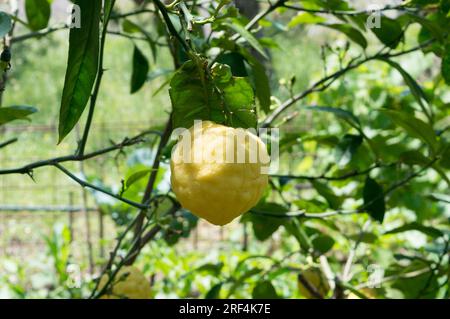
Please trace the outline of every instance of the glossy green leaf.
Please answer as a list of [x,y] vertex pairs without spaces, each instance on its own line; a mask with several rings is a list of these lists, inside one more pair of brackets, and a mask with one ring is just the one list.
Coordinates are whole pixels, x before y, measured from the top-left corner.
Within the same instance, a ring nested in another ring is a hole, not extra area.
[[31,30],[36,31],[47,28],[51,13],[51,8],[49,0],[25,0],[25,9],[28,22],[28,25]]
[[237,19],[232,19],[231,22],[224,22],[223,25],[226,26],[234,31],[247,41],[253,48],[265,58],[268,59],[268,57],[262,46],[252,33],[250,32],[243,26],[240,23]]
[[124,19],[122,22],[122,28],[124,32],[129,33],[137,33],[141,31],[141,27],[135,23],[127,19]]
[[378,238],[377,235],[373,234],[374,233],[363,232],[362,234],[360,233],[354,235],[350,235],[349,238],[354,241],[359,242],[371,244],[377,241]]
[[252,87],[245,78],[233,77],[229,66],[217,63],[213,66],[212,70],[208,70],[192,61],[188,61],[183,66],[174,76],[171,81],[169,90],[173,109],[173,121],[174,127],[188,127],[192,126],[195,120],[211,120],[217,123],[230,125],[236,127],[248,128],[256,126],[256,114],[254,108],[254,95]]
[[280,226],[284,224],[286,220],[281,217],[289,211],[283,206],[275,203],[263,203],[259,204],[251,210],[251,214],[250,218],[252,223],[253,230],[256,238],[261,241],[267,240]]
[[388,47],[393,49],[397,47],[403,37],[403,32],[402,27],[399,22],[393,19],[387,18],[389,17],[382,16],[380,20],[380,28],[375,27],[370,29],[382,43]]
[[138,181],[145,177],[146,176],[151,172],[151,169],[146,169],[142,170],[135,172],[126,179],[126,184],[125,182],[126,188],[128,188]]
[[0,126],[12,121],[22,119],[27,119],[28,116],[38,111],[37,110],[37,109],[33,107],[27,106],[12,106],[8,107],[0,107]]
[[98,71],[99,49],[99,28],[101,9],[101,1],[79,0],[75,3],[80,6],[81,18],[83,22],[81,28],[74,28],[70,29],[69,44],[69,53],[60,111],[59,124],[59,142],[61,142],[74,127],[80,118],[90,97],[93,85]]
[[[109,21],[111,17],[112,11],[113,13],[113,8],[116,1],[117,0],[104,0],[103,15],[104,22],[105,21]],[[50,0],[52,1],[54,0]]]
[[234,127],[244,128],[255,127],[257,123],[253,105],[254,107],[254,95],[252,87],[246,79],[242,78],[235,78],[221,88],[224,102],[228,109],[232,114],[230,124]]
[[292,219],[288,222],[284,223],[284,227],[288,233],[294,236],[302,250],[306,251],[310,250],[313,246],[312,242],[305,230],[304,227],[301,222],[297,219]]
[[325,254],[332,249],[335,243],[335,241],[332,237],[324,235],[319,235],[312,240],[312,244],[314,248],[315,251],[322,255]]
[[397,275],[403,273],[411,273],[416,272],[417,276],[400,276],[392,283],[392,287],[402,292],[404,298],[408,299],[421,298],[434,299],[438,291],[439,284],[438,280],[438,276],[431,276],[430,265],[424,264],[424,262],[420,260],[416,260],[406,267],[403,265],[399,265],[393,269],[389,269],[386,273],[387,276]]
[[385,62],[392,66],[393,67],[400,73],[408,87],[410,88],[412,94],[419,104],[422,109],[422,110],[426,115],[428,112],[427,107],[428,99],[423,90],[410,74],[403,69],[400,64],[388,59],[380,59],[380,60]]
[[252,73],[252,77],[255,87],[256,96],[259,102],[262,112],[263,110],[266,114],[269,113],[271,104],[271,89],[269,81],[269,77],[267,75],[266,70],[263,64],[261,63],[255,58],[251,56],[248,59],[248,63],[250,64]]
[[415,117],[411,114],[403,112],[383,109],[381,112],[386,115],[397,125],[403,128],[408,134],[412,136],[420,139],[429,146],[433,153],[436,153],[438,146],[435,133],[433,129],[430,125],[423,121]]
[[418,231],[429,236],[433,238],[437,238],[443,236],[443,233],[439,230],[433,227],[428,227],[416,222],[412,222],[391,230],[384,233],[386,235],[391,234],[395,234],[413,230]]
[[135,93],[141,89],[146,82],[148,73],[150,68],[147,59],[140,49],[136,46],[134,46],[133,59],[133,66],[131,80],[131,88],[130,92],[131,94]]
[[422,25],[422,27],[426,29],[434,38],[440,41],[443,41],[445,35],[445,31],[441,28],[439,21],[435,21],[438,19],[438,15],[432,14],[427,17],[423,17],[417,14],[411,13],[410,12],[407,16],[416,22]]
[[252,298],[255,299],[278,299],[279,297],[274,287],[270,281],[264,280],[266,281],[261,281],[257,283],[252,292]]
[[381,223],[383,222],[386,209],[385,204],[384,193],[382,187],[373,179],[367,176],[363,190],[363,197],[364,203],[363,207],[370,215],[373,219]]
[[245,77],[249,75],[246,69],[244,57],[239,53],[235,52],[228,52],[230,53],[225,53],[218,56],[216,60],[218,63],[225,64],[229,66],[230,66],[233,76],[241,77]]
[[325,198],[329,205],[331,209],[339,209],[343,201],[343,199],[335,194],[333,190],[326,184],[318,181],[312,181],[311,183],[316,190],[319,194],[320,195]]
[[0,38],[2,38],[9,33],[12,27],[12,23],[10,15],[4,12],[0,11]]

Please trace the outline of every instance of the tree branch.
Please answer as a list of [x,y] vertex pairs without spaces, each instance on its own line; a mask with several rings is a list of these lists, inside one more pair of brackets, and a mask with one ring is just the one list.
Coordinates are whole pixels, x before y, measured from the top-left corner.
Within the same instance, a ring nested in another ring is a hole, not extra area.
[[87,182],[79,178],[72,173],[60,164],[58,163],[53,164],[53,165],[73,180],[79,184],[83,187],[87,187],[107,195],[125,203],[136,208],[142,209],[145,210],[149,209],[151,207],[149,205],[145,205],[132,201],[120,196],[113,193],[95,185]]
[[50,159],[43,160],[28,164],[24,166],[18,168],[6,169],[0,170],[0,175],[17,174],[31,174],[34,169],[43,167],[48,166],[53,166],[56,164],[67,162],[75,162],[87,160],[108,153],[112,152],[116,150],[121,150],[122,148],[138,144],[144,141],[143,136],[151,134],[161,135],[161,133],[157,131],[147,131],[130,139],[126,137],[121,143],[113,145],[109,147],[86,154],[80,155],[72,155],[57,157]]
[[311,87],[287,100],[277,108],[274,111],[274,112],[265,119],[261,126],[264,128],[269,127],[273,122],[276,119],[286,110],[297,102],[303,99],[313,93],[322,91],[329,87],[336,80],[348,72],[370,61],[381,59],[387,59],[404,55],[414,52],[428,46],[436,40],[431,39],[410,49],[393,53],[378,53],[358,61],[353,60],[345,67],[332,74],[325,77],[314,83]]
[[0,143],[0,149],[5,147],[18,141],[18,138],[13,138],[4,142]]
[[295,5],[283,4],[282,7],[296,11],[303,12],[312,13],[327,14],[331,14],[341,16],[355,16],[360,15],[371,14],[374,12],[379,12],[395,10],[414,11],[413,9],[405,7],[404,3],[396,6],[388,5],[382,8],[375,10],[359,10],[355,11],[335,10],[327,10],[313,9],[309,9],[301,7]]
[[299,217],[312,218],[324,218],[337,215],[345,215],[356,214],[365,212],[366,208],[379,199],[383,197],[387,196],[393,192],[397,189],[405,185],[415,178],[419,176],[426,170],[431,167],[432,167],[434,163],[440,159],[440,157],[436,157],[424,166],[418,170],[412,173],[402,180],[393,184],[385,191],[381,194],[359,208],[355,210],[340,210],[321,213],[307,213],[304,211],[296,211],[284,213],[276,213],[263,211],[255,209],[248,211],[253,214],[261,215],[276,218],[295,218]]
[[334,181],[345,180],[357,176],[366,175],[375,169],[383,167],[388,167],[393,166],[399,164],[397,163],[385,164],[377,163],[366,170],[360,171],[356,171],[356,170],[340,176],[327,176],[324,174],[316,176],[296,175],[282,175],[274,174],[269,177],[275,178],[279,178],[296,179],[313,181],[316,180],[321,180]]

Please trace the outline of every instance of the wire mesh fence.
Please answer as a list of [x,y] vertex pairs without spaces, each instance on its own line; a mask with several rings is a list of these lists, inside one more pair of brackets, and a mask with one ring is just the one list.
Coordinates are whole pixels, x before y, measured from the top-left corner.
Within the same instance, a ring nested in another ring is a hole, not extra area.
[[[0,175],[0,255],[21,260],[28,260],[47,250],[46,238],[50,237],[54,226],[60,224],[65,225],[71,230],[71,260],[84,265],[102,260],[112,246],[117,232],[116,226],[110,216],[106,216],[99,210],[93,197],[88,192],[85,201],[82,187],[52,167],[44,167],[34,171],[32,176],[25,175]],[[74,151],[76,144],[76,133],[60,145],[56,146],[55,138],[57,127],[53,124],[17,124],[2,127],[0,133],[1,141],[18,136],[18,142],[4,148],[0,153],[0,165],[1,169],[18,167],[36,161],[69,154]],[[98,123],[94,124],[90,147],[92,151],[122,140],[126,137],[131,137],[154,126],[153,122],[143,121],[141,122],[120,122]],[[125,171],[119,167],[114,158],[116,154],[108,154],[101,157],[91,159],[83,163],[84,175],[94,175],[100,179],[117,185],[124,176]],[[189,249],[208,250],[214,242],[219,243],[229,235],[227,228],[219,229],[200,222],[190,238],[184,241]],[[75,173],[80,173],[79,163],[64,164]],[[241,246],[245,237],[239,236],[231,239]]]

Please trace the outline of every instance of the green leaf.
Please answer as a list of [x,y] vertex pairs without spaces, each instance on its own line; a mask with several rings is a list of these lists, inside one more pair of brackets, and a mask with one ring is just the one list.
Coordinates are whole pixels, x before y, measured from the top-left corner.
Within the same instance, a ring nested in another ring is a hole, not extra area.
[[441,68],[441,72],[446,84],[449,85],[450,85],[450,45],[449,45],[447,50],[446,50],[444,55],[442,59]]
[[326,19],[322,17],[310,13],[304,12],[306,13],[300,13],[292,18],[288,24],[288,28],[292,28],[300,24],[316,24],[321,23],[326,21]]
[[368,44],[367,41],[362,33],[356,29],[349,25],[345,24],[321,24],[324,26],[338,31],[346,35],[349,39],[353,41],[359,45],[364,49],[366,49]]
[[240,24],[239,20],[235,19],[231,19],[231,22],[224,22],[223,25],[226,26],[234,31],[244,38],[256,51],[261,54],[264,58],[269,59],[264,49],[257,39],[256,39],[252,33],[248,31],[245,27]]
[[336,150],[335,155],[337,164],[342,167],[350,163],[353,157],[356,153],[358,149],[361,145],[364,139],[360,135],[346,134],[339,142],[337,146],[336,145]]
[[312,244],[314,248],[315,251],[320,253],[321,255],[325,254],[329,251],[331,250],[335,243],[335,240],[329,236],[325,235],[319,235],[312,240]]
[[380,20],[380,27],[371,28],[372,31],[379,40],[385,45],[390,48],[395,49],[401,41],[403,36],[403,32],[402,27],[398,21],[382,16]]
[[140,26],[139,26],[133,22],[127,19],[124,19],[122,23],[122,28],[124,32],[129,33],[136,33],[141,32],[141,30]]
[[438,20],[438,15],[432,14],[431,14],[425,18],[419,15],[413,13],[409,13],[408,16],[410,18],[421,25],[425,29],[436,39],[441,42],[443,41],[445,32],[441,27]]
[[222,287],[222,283],[217,283],[219,284],[214,285],[207,293],[205,296],[205,299],[219,299],[220,297],[220,291]]
[[378,238],[375,234],[366,232],[361,233],[363,234],[357,234],[349,236],[350,239],[357,242],[358,241],[365,243],[371,244],[375,242]]
[[151,172],[151,169],[146,169],[142,170],[135,172],[128,177],[125,184],[126,188],[128,188],[138,181],[145,177],[146,176]]
[[270,281],[265,280],[257,283],[252,292],[252,298],[255,299],[278,299],[279,297],[274,287]]
[[317,181],[313,180],[315,181],[311,181],[311,183],[316,190],[321,196],[325,198],[329,205],[332,209],[339,209],[343,201],[344,200],[340,197],[335,195],[333,191],[327,184]]
[[256,275],[261,273],[263,270],[262,268],[253,268],[247,270],[241,275],[236,279],[233,279],[233,284],[230,288],[228,293],[228,297],[234,294],[234,292],[244,284],[246,280]]
[[133,61],[133,67],[131,79],[131,88],[130,93],[133,94],[135,93],[145,84],[149,70],[149,64],[146,57],[136,45],[134,46]]
[[252,87],[246,79],[242,78],[234,78],[224,86],[218,85],[221,89],[223,94],[223,100],[229,110],[232,114],[231,120],[232,120],[231,124],[235,127],[245,128],[256,127],[257,121],[253,108],[254,102],[254,95]]
[[192,61],[188,61],[182,67],[174,76],[171,81],[169,91],[172,103],[173,111],[173,123],[174,127],[188,127],[192,126],[195,120],[210,120],[220,124],[224,124],[244,128],[255,127],[257,122],[256,115],[254,108],[254,95],[252,87],[245,78],[233,77],[229,66],[217,63],[214,64],[211,70],[205,69],[205,64]]
[[210,274],[213,276],[217,277],[220,275],[222,268],[223,270],[224,264],[221,262],[216,264],[210,263],[208,263],[201,266],[194,270],[196,272],[205,272]]
[[51,12],[51,6],[49,0],[26,0],[25,5],[25,9],[28,22],[28,25],[31,30],[36,31],[41,30],[47,27],[50,18]]
[[406,224],[397,228],[385,232],[384,235],[401,233],[404,232],[413,230],[418,231],[433,238],[437,238],[443,236],[443,233],[439,230],[433,227],[428,227],[416,222],[411,222],[413,223]]
[[9,33],[12,27],[12,23],[10,15],[2,11],[0,11],[0,38],[2,38]]
[[386,209],[385,204],[384,193],[382,187],[373,179],[368,176],[366,179],[363,191],[363,197],[364,203],[363,208],[369,213],[372,218],[381,223],[383,222]]
[[294,236],[298,243],[302,249],[302,250],[307,251],[313,246],[312,242],[309,237],[300,221],[297,219],[291,219],[290,221],[284,224],[284,226],[287,232],[293,236]]
[[9,107],[0,107],[0,126],[9,122],[16,120],[23,119],[27,119],[27,116],[36,112],[37,112],[37,109],[33,107],[27,106],[11,106]]
[[271,100],[271,91],[269,79],[266,73],[266,70],[263,64],[261,63],[255,58],[252,55],[251,58],[247,58],[247,62],[248,61],[251,67],[252,72],[252,76],[255,87],[256,96],[258,100],[261,107],[261,110],[267,114],[270,112]]
[[416,118],[411,114],[403,112],[391,110],[382,109],[381,112],[386,115],[397,125],[403,128],[408,134],[412,136],[420,139],[429,146],[432,152],[435,153],[437,152],[438,146],[435,133],[432,127],[428,124],[421,120]]
[[[409,265],[405,267],[405,265],[398,265],[393,269],[389,269],[386,273],[386,277],[395,276],[397,279],[392,283],[392,287],[401,291],[406,299],[415,299],[420,298],[431,299],[435,299],[436,295],[439,291],[439,282],[438,280],[439,276],[433,275],[431,269],[430,265],[424,264],[423,260],[415,260]],[[418,273],[414,276],[402,276],[402,274],[407,274],[409,273]],[[430,271],[424,271],[428,267]]]
[[244,56],[237,52],[231,52],[227,53],[221,54],[217,57],[216,61],[219,63],[224,64],[230,66],[233,76],[241,77],[245,77],[249,75],[246,69]]
[[[105,0],[104,3],[103,14],[104,21],[109,21],[113,10],[113,6],[114,6],[116,0]],[[52,1],[54,0],[49,0]]]
[[400,161],[408,165],[420,165],[424,166],[424,165],[428,164],[429,160],[419,152],[417,151],[407,151],[400,154]]
[[[281,217],[286,214],[289,211],[284,206],[274,203],[261,203],[252,209],[250,218],[252,223],[253,230],[256,238],[261,241],[267,240],[279,227],[285,223],[285,219]],[[268,216],[269,214],[275,216],[275,217]],[[278,214],[280,217],[276,217]]]
[[74,127],[80,118],[90,97],[93,85],[98,71],[99,49],[99,28],[101,9],[101,1],[79,0],[75,3],[80,6],[81,18],[83,23],[81,28],[74,28],[70,29],[68,66],[67,67],[60,111],[59,124],[59,142],[61,142]]
[[156,62],[157,50],[157,46],[151,35],[146,30],[146,29],[139,25],[127,19],[124,19],[122,23],[122,28],[124,32],[129,33],[137,33],[139,32],[146,38],[151,50],[153,57],[153,58]]
[[392,66],[393,67],[400,73],[408,87],[410,88],[412,94],[419,104],[425,114],[428,114],[426,104],[428,103],[428,99],[423,90],[419,85],[413,78],[413,77],[402,68],[401,65],[391,60],[381,58],[380,60],[385,62]]

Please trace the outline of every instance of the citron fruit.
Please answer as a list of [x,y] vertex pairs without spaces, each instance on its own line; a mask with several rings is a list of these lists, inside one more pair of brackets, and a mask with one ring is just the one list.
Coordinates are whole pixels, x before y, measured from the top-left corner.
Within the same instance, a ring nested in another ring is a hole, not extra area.
[[[300,273],[298,280],[298,287],[300,294],[308,299],[316,299],[320,297],[312,292],[310,288],[314,289],[315,292],[320,295],[321,298],[323,298],[329,293],[330,287],[327,280],[320,270],[321,269],[315,268],[310,268]],[[306,286],[303,280],[305,280],[310,287]]]
[[266,147],[260,138],[247,130],[233,128],[206,121],[196,124],[181,134],[179,140],[172,153],[171,162],[171,182],[172,188],[182,206],[201,218],[205,219],[214,225],[223,225],[227,224],[257,204],[268,184],[268,167],[270,160]]
[[[131,266],[125,266],[119,270],[106,294],[105,294],[100,298],[105,299],[151,299],[151,290],[149,282],[139,269],[135,267]],[[101,289],[107,284],[108,280],[108,276],[104,275],[101,279],[99,285],[99,289]]]

